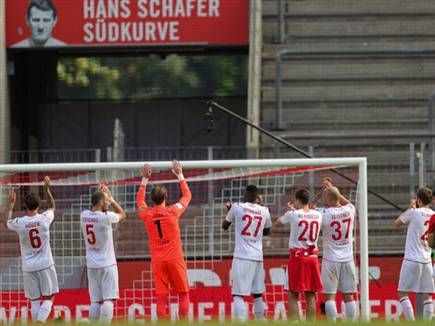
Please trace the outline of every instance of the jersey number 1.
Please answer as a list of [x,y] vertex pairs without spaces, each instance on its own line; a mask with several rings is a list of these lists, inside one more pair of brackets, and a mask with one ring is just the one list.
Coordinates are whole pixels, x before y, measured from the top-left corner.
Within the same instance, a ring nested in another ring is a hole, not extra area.
[[161,222],[162,221],[158,220],[153,223],[157,226],[158,232],[160,239],[164,238],[163,237],[163,233],[161,227]]
[[31,229],[29,232],[30,243],[32,247],[32,248],[37,249],[41,247],[42,246],[42,242],[39,236],[38,237],[39,231],[39,229]]

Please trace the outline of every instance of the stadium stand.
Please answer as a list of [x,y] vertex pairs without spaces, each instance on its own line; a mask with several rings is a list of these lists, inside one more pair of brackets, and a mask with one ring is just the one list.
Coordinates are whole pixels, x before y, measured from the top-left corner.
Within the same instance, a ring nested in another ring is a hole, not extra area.
[[[283,116],[287,124],[286,129],[276,134],[285,134],[290,141],[300,146],[317,145],[314,149],[315,156],[367,156],[369,164],[369,185],[402,207],[407,208],[410,195],[410,143],[431,142],[427,139],[408,137],[386,137],[370,138],[369,135],[416,133],[428,130],[428,99],[435,90],[435,51],[434,33],[435,4],[431,1],[412,2],[398,0],[366,1],[348,0],[320,1],[282,0],[284,22],[282,44],[279,39],[279,1],[269,0],[263,4],[263,28],[262,123],[267,126],[273,125],[276,113],[276,55],[281,50],[310,51],[316,54],[284,56],[281,72],[282,76]],[[398,253],[403,250],[404,231],[392,231],[392,218],[400,213],[371,195],[369,201],[370,234],[369,238],[371,253]],[[433,187],[433,173],[429,171],[426,176],[426,184]],[[367,138],[349,139],[346,135],[361,135]],[[313,133],[320,136],[315,139],[303,139]],[[364,54],[364,51],[379,51],[378,55]],[[348,51],[363,51],[357,55],[347,55]],[[324,51],[337,51],[335,55],[327,55]],[[343,137],[330,139],[325,135],[335,135]],[[268,144],[268,140],[263,138],[263,145]],[[410,53],[400,54],[399,49]],[[426,54],[418,54],[423,49]]]

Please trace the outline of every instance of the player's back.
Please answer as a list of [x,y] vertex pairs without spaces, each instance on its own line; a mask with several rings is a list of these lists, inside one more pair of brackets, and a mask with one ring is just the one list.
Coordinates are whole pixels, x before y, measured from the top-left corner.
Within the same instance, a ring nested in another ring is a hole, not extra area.
[[107,212],[86,210],[81,213],[80,220],[82,233],[84,237],[86,249],[87,267],[96,269],[111,266],[116,264],[116,260],[114,248],[112,224],[119,222],[119,215],[108,210]]
[[309,210],[299,209],[299,210],[287,212],[282,219],[282,223],[290,225],[290,231],[289,248],[302,248],[307,249],[311,247],[317,247],[317,243],[321,227],[322,215],[321,213],[315,210]]
[[151,259],[157,261],[166,261],[184,257],[182,247],[181,237],[179,223],[179,219],[183,210],[183,206],[179,203],[177,203],[168,207],[164,206],[158,206],[151,208],[147,208],[140,212],[141,217],[147,229],[151,254]]
[[406,224],[408,224],[408,228],[406,237],[405,252],[405,259],[422,263],[427,263],[431,262],[431,250],[427,242],[428,238],[427,232],[429,227],[429,223],[434,211],[429,208],[416,208],[414,209],[410,209],[401,216],[401,220]]
[[52,210],[48,210],[43,213],[31,217],[25,216],[8,221],[8,228],[17,232],[19,236],[23,271],[28,272],[33,272],[42,270],[54,265],[54,262],[50,245],[50,234],[49,232],[50,226],[54,218],[54,213]]
[[254,203],[244,202],[246,203],[237,203],[233,204],[227,216],[226,220],[235,224],[235,238],[236,240],[234,256],[235,258],[259,261],[263,261],[263,246],[262,242],[263,238],[263,230],[272,226],[270,215],[268,208]]
[[338,207],[321,208],[321,210],[323,217],[322,227],[323,241],[323,258],[333,262],[348,262],[353,261],[353,234],[355,215],[355,208],[352,204],[349,204]]

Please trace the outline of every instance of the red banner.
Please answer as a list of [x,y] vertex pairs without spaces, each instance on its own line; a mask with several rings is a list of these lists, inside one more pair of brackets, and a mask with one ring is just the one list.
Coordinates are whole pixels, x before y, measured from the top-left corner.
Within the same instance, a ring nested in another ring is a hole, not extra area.
[[[190,316],[191,320],[231,320],[232,298],[229,283],[229,272],[231,268],[231,259],[217,262],[206,261],[188,262],[190,282],[192,286]],[[134,320],[156,318],[155,297],[151,290],[151,272],[149,262],[124,262],[118,264],[120,277],[121,296],[116,305],[115,318]],[[371,277],[375,280],[370,282],[370,301],[372,318],[384,318],[390,320],[396,320],[400,317],[401,309],[397,296],[397,283],[402,259],[395,257],[370,258]],[[264,299],[267,306],[267,318],[274,320],[284,320],[287,316],[287,310],[286,293],[283,289],[282,284],[283,268],[288,260],[284,258],[268,258],[265,263],[267,290]],[[55,310],[63,311],[66,320],[87,318],[89,307],[89,296],[86,288],[75,290],[62,290],[56,297]],[[12,321],[22,317],[29,318],[29,310],[22,292],[1,292],[0,317],[0,322]],[[324,299],[320,294],[317,299],[319,318],[322,318],[320,306]],[[176,297],[172,296],[171,303],[174,319],[176,308]],[[338,295],[338,311],[342,312],[341,299]],[[249,305],[252,310],[252,301],[248,299]]]
[[154,45],[188,45],[221,46],[247,46],[248,40],[249,0],[92,0],[6,0],[6,9],[7,47],[16,48],[55,47],[134,46]]

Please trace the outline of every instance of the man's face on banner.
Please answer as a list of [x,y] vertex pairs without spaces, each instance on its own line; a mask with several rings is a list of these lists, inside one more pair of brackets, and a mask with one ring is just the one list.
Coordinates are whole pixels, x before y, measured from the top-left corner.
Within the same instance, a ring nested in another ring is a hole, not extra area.
[[51,36],[52,31],[56,23],[56,19],[54,18],[54,14],[52,10],[46,11],[38,9],[40,8],[33,7],[30,11],[30,15],[28,18],[28,23],[31,30],[31,37],[33,42],[37,44],[44,44]]

